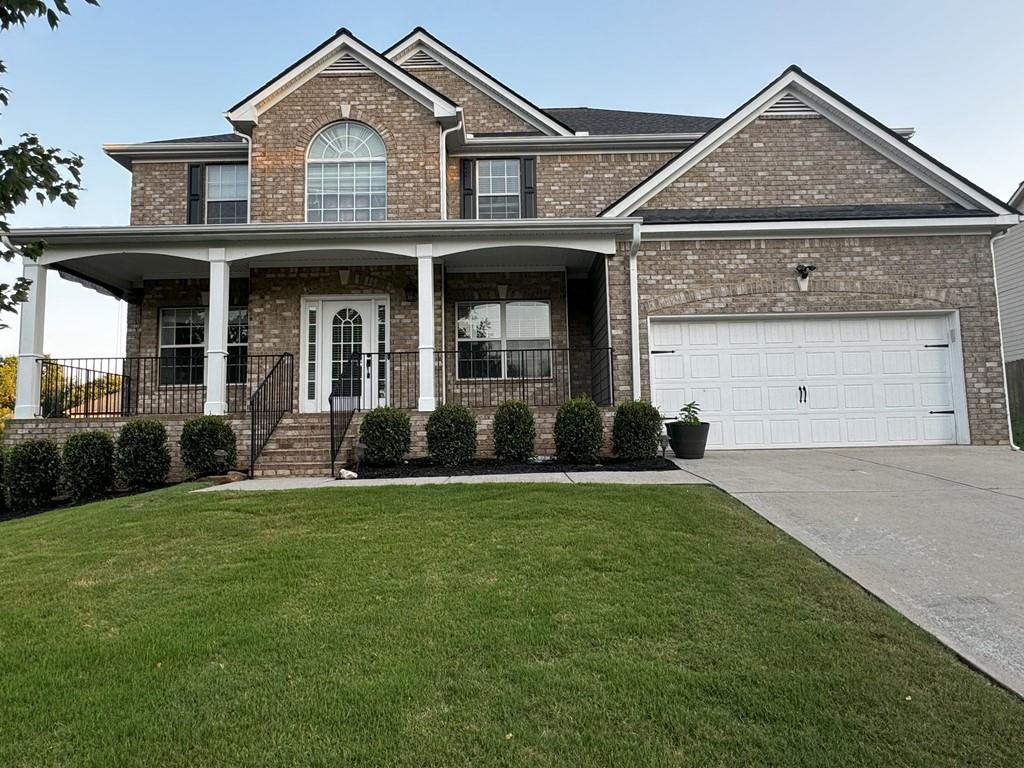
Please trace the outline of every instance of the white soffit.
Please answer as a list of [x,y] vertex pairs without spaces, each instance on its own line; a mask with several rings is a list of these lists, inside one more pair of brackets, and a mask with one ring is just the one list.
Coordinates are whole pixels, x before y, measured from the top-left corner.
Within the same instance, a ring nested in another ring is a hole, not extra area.
[[992,210],[995,214],[1012,213],[1004,204],[971,184],[912,145],[878,125],[859,111],[795,68],[790,68],[784,74],[665,166],[602,212],[601,216],[619,216],[630,215],[763,114],[771,114],[771,108],[781,104],[778,109],[795,110],[798,104],[829,120],[905,170],[965,207]]

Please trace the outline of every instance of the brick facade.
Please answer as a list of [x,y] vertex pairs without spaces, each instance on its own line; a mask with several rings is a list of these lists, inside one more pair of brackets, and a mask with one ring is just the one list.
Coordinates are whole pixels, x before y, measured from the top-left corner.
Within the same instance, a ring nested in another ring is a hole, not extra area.
[[132,171],[131,206],[131,226],[185,224],[187,220],[187,163],[175,162],[153,162],[149,163],[134,163]]
[[[638,273],[642,396],[650,397],[647,328],[650,316],[768,313],[782,315],[800,312],[871,312],[900,310],[959,309],[971,437],[974,444],[1006,444],[1008,439],[999,333],[991,258],[987,236],[945,236],[937,237],[876,237],[813,239],[662,241],[644,242],[638,253]],[[628,248],[624,243],[618,255],[608,261],[613,343],[616,349],[616,388],[619,400],[631,396],[631,360],[619,350],[629,350]],[[792,272],[795,264],[805,261],[817,265],[808,293],[800,292]]]
[[835,124],[821,117],[787,118],[762,115],[642,206],[649,209],[796,206],[836,204],[947,203],[951,201]]
[[521,132],[536,133],[538,129],[517,116],[453,72],[441,67],[435,68],[419,68],[412,71],[415,76],[462,107],[466,131],[472,133],[492,133]]

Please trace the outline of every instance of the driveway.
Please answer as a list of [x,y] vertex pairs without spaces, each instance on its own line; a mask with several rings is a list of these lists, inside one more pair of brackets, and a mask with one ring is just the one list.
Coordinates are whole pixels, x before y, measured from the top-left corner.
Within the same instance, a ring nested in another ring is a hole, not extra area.
[[1024,697],[1024,455],[1002,448],[944,446],[940,447],[744,451],[709,452],[704,460],[679,462],[682,467],[729,492],[945,643],[970,662]]

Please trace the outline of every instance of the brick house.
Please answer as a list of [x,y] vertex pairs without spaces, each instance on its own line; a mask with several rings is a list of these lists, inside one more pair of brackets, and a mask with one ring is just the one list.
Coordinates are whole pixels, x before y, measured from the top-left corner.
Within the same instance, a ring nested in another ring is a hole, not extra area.
[[[582,108],[541,109],[419,27],[382,53],[343,29],[225,112],[232,133],[104,148],[132,174],[131,226],[17,231],[14,241],[47,240],[44,259],[25,268],[35,287],[23,310],[17,407],[8,440],[104,425],[113,429],[135,414],[166,418],[172,433],[193,413],[225,414],[244,437],[258,472],[327,472],[333,453],[350,445],[360,411],[385,403],[411,411],[421,452],[423,419],[440,402],[462,402],[478,411],[484,452],[493,408],[507,398],[525,399],[538,413],[541,452],[549,451],[552,410],[572,394],[587,394],[607,410],[629,398],[650,398],[668,416],[697,399],[712,425],[710,448],[1007,442],[1007,419],[990,240],[1019,220],[1017,212],[912,145],[909,131],[888,128],[793,66],[724,119]],[[51,270],[128,301],[127,356],[116,360],[44,360],[42,296]]]

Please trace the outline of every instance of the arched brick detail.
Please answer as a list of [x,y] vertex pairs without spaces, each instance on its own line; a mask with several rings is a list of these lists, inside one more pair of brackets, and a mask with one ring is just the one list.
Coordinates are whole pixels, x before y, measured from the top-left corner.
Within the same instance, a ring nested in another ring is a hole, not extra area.
[[389,159],[397,152],[397,144],[394,134],[385,126],[376,124],[370,115],[362,114],[366,111],[352,108],[348,117],[343,117],[340,110],[332,110],[324,111],[309,118],[305,125],[297,131],[296,136],[298,143],[296,149],[300,151],[304,160],[310,144],[317,134],[331,125],[344,122],[356,122],[365,125],[378,133],[384,142]]
[[758,280],[745,282],[705,284],[689,287],[676,294],[640,302],[645,314],[660,314],[670,308],[680,308],[710,300],[759,295],[816,295],[860,294],[891,297],[897,299],[912,299],[932,303],[938,308],[954,308],[960,305],[960,297],[955,289],[946,287],[922,286],[905,281],[891,280],[816,278],[812,275],[808,293],[800,292],[796,278]]

